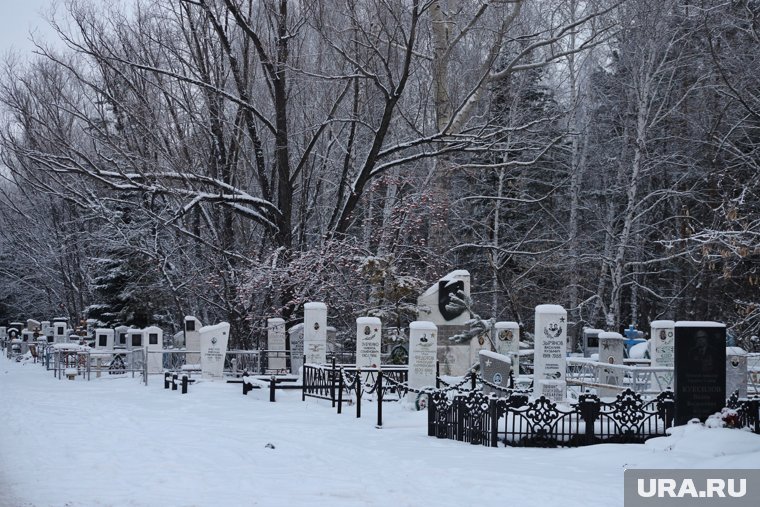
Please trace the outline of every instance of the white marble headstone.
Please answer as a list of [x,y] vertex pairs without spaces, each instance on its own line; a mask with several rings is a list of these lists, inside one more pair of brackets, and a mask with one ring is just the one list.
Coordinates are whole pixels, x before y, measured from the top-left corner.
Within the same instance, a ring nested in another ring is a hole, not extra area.
[[435,387],[436,381],[437,339],[437,326],[431,322],[423,321],[415,321],[410,324],[408,385],[412,388],[417,389],[428,387]]
[[[598,337],[599,339],[599,383],[614,386],[618,386],[622,384],[623,376],[623,370],[619,367],[623,365],[624,358],[625,340],[621,334],[614,332],[601,332]],[[621,392],[621,390],[609,387],[599,387],[596,394],[600,397],[614,397]]]
[[148,373],[152,374],[163,373],[163,332],[160,328],[153,326],[143,329],[143,346],[147,347],[148,355]]
[[221,323],[216,325],[203,327],[199,329],[200,339],[200,361],[202,374],[202,378],[206,379],[219,380],[223,378],[224,363],[228,345],[230,330],[230,323]]
[[117,326],[114,330],[114,346],[120,348],[127,348],[129,337],[129,333],[130,329],[126,326]]
[[382,330],[381,319],[374,317],[360,317],[356,319],[357,330],[356,351],[356,368],[380,367],[381,363],[381,340]]
[[304,305],[304,362],[307,364],[317,364],[321,365],[326,363],[327,321],[327,307],[324,303],[318,302],[309,302]]
[[114,330],[106,328],[96,328],[95,331],[95,348],[103,350],[112,350],[114,346]]
[[200,320],[193,316],[185,316],[184,322],[185,340],[185,347],[188,352],[186,355],[186,364],[191,365],[198,365],[200,362],[200,352],[201,348],[200,337],[200,329],[202,328],[202,324]]
[[520,345],[519,347],[520,334],[519,323],[510,321],[503,321],[494,323],[494,342],[498,353],[504,355],[511,357],[512,361],[512,369],[513,375],[517,375],[519,371],[519,355]]
[[304,325],[302,322],[291,327],[288,331],[290,346],[291,373],[295,375],[299,374],[300,370],[304,363]]
[[538,305],[535,310],[534,377],[534,394],[545,396],[553,401],[563,401],[565,397],[565,390],[567,342],[567,313],[561,305]]
[[286,349],[286,331],[284,319],[278,318],[271,318],[267,320],[267,346],[268,354],[267,359],[268,365],[268,369],[280,371],[286,369],[286,357],[284,353]]
[[[653,367],[674,368],[675,327],[675,322],[671,320],[657,320],[650,323],[650,348],[651,364]],[[673,388],[674,384],[673,370],[666,372],[659,372],[654,374],[650,382],[650,388],[657,389]]]
[[747,398],[748,376],[748,359],[747,352],[743,349],[739,347],[726,347],[726,395],[730,396],[738,390],[740,398]]

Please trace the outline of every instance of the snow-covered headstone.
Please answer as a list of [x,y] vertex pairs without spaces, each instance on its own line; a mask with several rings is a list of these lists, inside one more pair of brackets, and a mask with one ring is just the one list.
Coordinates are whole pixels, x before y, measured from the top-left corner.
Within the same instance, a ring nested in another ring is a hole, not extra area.
[[380,367],[381,363],[381,332],[382,328],[381,319],[374,317],[360,317],[356,319],[357,330],[356,349],[356,368]]
[[41,321],[41,331],[42,335],[46,337],[46,341],[50,343],[54,342],[54,329],[50,321]]
[[143,331],[140,329],[129,329],[127,340],[127,349],[132,350],[142,348],[144,347]]
[[727,396],[731,396],[734,392],[738,391],[741,398],[747,398],[748,372],[748,361],[747,352],[743,349],[739,347],[726,347],[726,392]]
[[291,327],[288,332],[290,347],[291,373],[297,375],[304,363],[304,325],[302,322]]
[[[650,323],[650,346],[651,366],[657,368],[674,368],[675,321],[669,320],[657,320]],[[650,388],[661,390],[659,389],[673,388],[673,373],[672,372],[658,372],[653,374],[654,378],[650,381]]]
[[675,425],[682,425],[694,418],[704,421],[711,415],[720,411],[725,406],[726,394],[726,324],[715,322],[680,321],[675,323],[675,345],[674,350],[675,386]]
[[286,332],[284,319],[278,318],[271,318],[267,320],[267,366],[269,370],[281,371],[286,369],[286,359],[285,355],[286,345]]
[[487,384],[489,383],[502,388],[508,388],[510,373],[512,370],[512,357],[486,350],[481,350],[479,353],[480,369],[482,378],[488,383],[483,383],[483,392],[486,394],[494,393],[498,395],[504,395]]
[[193,316],[185,316],[184,321],[185,342],[186,354],[186,364],[191,365],[196,365],[200,363],[200,353],[201,347],[199,330],[202,328],[202,324],[200,320]]
[[26,323],[26,329],[32,332],[40,332],[42,328],[41,329],[41,324],[39,321],[32,319],[28,319]]
[[561,401],[565,399],[566,383],[567,321],[567,313],[561,305],[538,305],[535,310],[534,373],[534,396],[544,396],[553,401]]
[[128,348],[128,342],[129,326],[117,326],[114,330],[114,346],[118,348]]
[[513,375],[517,375],[519,371],[519,348],[520,332],[518,323],[510,321],[502,321],[494,323],[494,341],[496,348],[496,352],[503,355],[511,357],[512,361],[512,369]]
[[321,365],[326,363],[327,323],[327,307],[324,303],[318,302],[309,302],[304,305],[304,362],[308,364],[317,364]]
[[469,346],[469,358],[470,368],[479,363],[479,352],[482,350],[491,350],[491,346],[490,337],[486,337],[485,335],[479,335],[470,339]]
[[55,319],[53,324],[55,331],[54,339],[55,343],[64,343],[68,341],[66,336],[68,327],[67,322],[64,320]]
[[415,321],[410,324],[408,382],[409,387],[415,389],[420,389],[426,387],[435,387],[436,383],[437,337],[437,327],[434,323],[425,321]]
[[163,373],[163,332],[160,328],[153,326],[143,329],[143,344],[147,349],[148,365],[148,373],[151,374]]
[[219,380],[223,378],[224,363],[228,345],[230,328],[230,324],[225,322],[216,325],[203,327],[199,329],[200,339],[200,361],[202,374],[202,378],[206,379]]
[[102,350],[112,350],[114,346],[114,330],[106,328],[96,328],[95,331],[95,348]]
[[[623,375],[622,367],[624,360],[625,338],[619,333],[613,332],[602,332],[598,334],[599,344],[599,383],[614,386],[622,385]],[[614,397],[622,391],[612,387],[599,387],[596,394],[600,397]]]

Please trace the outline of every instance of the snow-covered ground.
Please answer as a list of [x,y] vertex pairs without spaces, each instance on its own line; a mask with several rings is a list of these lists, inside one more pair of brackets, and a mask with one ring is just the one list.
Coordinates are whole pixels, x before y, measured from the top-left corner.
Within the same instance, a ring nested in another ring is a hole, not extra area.
[[89,382],[57,380],[40,365],[13,362],[0,358],[0,507],[186,506],[504,506],[622,506],[624,468],[760,468],[760,437],[745,431],[692,426],[677,429],[672,437],[650,440],[646,445],[602,445],[573,449],[485,448],[426,436],[426,414],[408,411],[392,403],[384,406],[384,427],[376,430],[374,405],[364,404],[362,418],[356,420],[352,406],[338,416],[328,402],[317,400],[301,401],[299,392],[278,392],[278,401],[270,404],[267,393],[256,390],[244,397],[239,384],[203,382],[191,386],[189,395],[163,390],[162,378],[154,377],[146,388],[138,379],[103,377]]

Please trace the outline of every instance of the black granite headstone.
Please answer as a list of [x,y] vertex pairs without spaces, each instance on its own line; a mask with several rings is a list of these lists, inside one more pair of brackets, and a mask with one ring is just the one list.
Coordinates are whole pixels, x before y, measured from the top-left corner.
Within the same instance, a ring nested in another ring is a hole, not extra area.
[[685,322],[676,324],[674,353],[675,399],[675,425],[681,425],[696,417],[704,422],[707,417],[721,410],[726,405],[726,327],[717,323],[699,323]]

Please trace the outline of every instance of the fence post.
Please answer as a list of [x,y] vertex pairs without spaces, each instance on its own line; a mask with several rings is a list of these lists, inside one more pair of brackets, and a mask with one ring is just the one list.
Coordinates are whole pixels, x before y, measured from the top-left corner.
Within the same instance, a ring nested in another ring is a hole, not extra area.
[[457,441],[464,441],[464,396],[455,396],[453,406],[456,411],[456,424],[455,433]]
[[342,402],[344,386],[343,371],[342,367],[341,366],[339,378],[338,400],[338,404],[337,413],[340,414],[342,413]]
[[276,377],[273,374],[270,378],[270,383],[269,387],[270,395],[270,402],[275,402]]
[[428,436],[437,436],[436,425],[436,412],[437,408],[434,402],[432,393],[428,393],[427,396],[428,423]]
[[600,411],[600,401],[595,398],[584,398],[580,401],[581,409],[580,413],[585,425],[584,442],[585,445],[589,445],[593,444],[595,437],[595,422]]
[[331,377],[330,392],[331,398],[332,408],[335,408],[336,399],[335,394],[335,384],[336,380],[335,376],[336,370],[336,359],[333,355],[331,362]]
[[490,447],[498,447],[498,428],[499,424],[498,417],[498,409],[497,400],[492,398],[489,404],[489,417],[491,426],[490,429]]
[[170,385],[170,381],[171,373],[169,372],[165,372],[164,377],[164,389],[169,389]]
[[382,369],[379,369],[376,384],[377,400],[378,404],[377,409],[377,427],[380,428],[382,427],[382,412],[383,390],[383,374]]
[[475,372],[475,370],[470,370],[469,375],[470,373],[471,383],[471,390],[474,391],[476,390],[476,386],[477,376]]
[[187,374],[182,375],[181,394],[187,394],[188,388],[188,378]]
[[760,435],[760,400],[756,399],[748,400],[748,409],[754,420],[754,425],[753,432]]
[[307,384],[308,374],[308,366],[304,365],[302,368],[302,401],[305,401],[306,395]]
[[363,391],[361,380],[361,368],[357,369],[355,384],[356,382],[357,402],[356,417],[359,418],[361,417],[361,407],[362,389]]
[[436,389],[440,389],[440,363],[437,359],[436,362]]
[[172,374],[172,383],[171,390],[177,390],[177,383],[178,375],[179,374],[176,373]]

